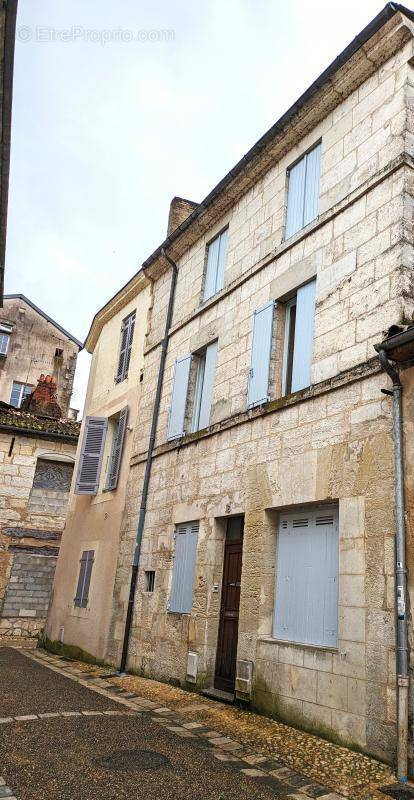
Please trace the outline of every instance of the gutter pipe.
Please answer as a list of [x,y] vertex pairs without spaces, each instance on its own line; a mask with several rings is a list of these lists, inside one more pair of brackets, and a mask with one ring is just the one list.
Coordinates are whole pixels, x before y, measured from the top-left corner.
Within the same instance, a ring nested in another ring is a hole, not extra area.
[[172,270],[169,299],[163,340],[161,346],[161,352],[155,399],[154,404],[145,470],[141,498],[140,508],[132,570],[122,652],[119,674],[124,674],[126,666],[132,621],[137,579],[140,559],[142,539],[145,521],[149,486],[152,466],[152,459],[155,441],[163,382],[169,339],[169,332],[171,325],[173,312],[177,275],[177,265],[163,249],[162,254],[169,264]]
[[392,380],[394,449],[395,478],[396,527],[395,550],[396,608],[396,651],[397,693],[397,772],[398,780],[402,783],[407,783],[408,779],[407,771],[408,751],[408,695],[409,687],[407,613],[406,606],[407,584],[405,519],[403,442],[402,409],[402,384],[398,373],[389,360],[385,349],[380,346],[378,349],[380,364]]

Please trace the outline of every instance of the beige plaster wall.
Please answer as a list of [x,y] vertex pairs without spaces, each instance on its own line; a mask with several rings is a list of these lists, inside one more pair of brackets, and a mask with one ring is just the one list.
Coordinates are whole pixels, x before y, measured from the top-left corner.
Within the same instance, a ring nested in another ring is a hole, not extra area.
[[[103,328],[93,353],[85,410],[85,416],[112,416],[128,405],[129,415],[119,480],[117,489],[109,492],[104,490],[111,445],[111,425],[108,429],[99,490],[96,496],[76,496],[72,487],[66,524],[56,571],[54,592],[46,632],[50,639],[57,640],[63,626],[65,644],[75,644],[100,660],[104,657],[111,613],[114,577],[119,547],[119,532],[125,501],[125,494],[132,440],[131,430],[140,422],[137,416],[141,392],[140,378],[143,367],[143,352],[151,290],[147,286],[109,320]],[[128,378],[116,385],[114,379],[119,353],[120,332],[122,320],[136,309],[136,320]],[[82,551],[87,549],[95,550],[95,560],[92,572],[88,607],[84,609],[75,608],[74,601]],[[77,458],[74,473],[76,477],[78,462]],[[79,444],[82,440],[83,431],[82,427]]]

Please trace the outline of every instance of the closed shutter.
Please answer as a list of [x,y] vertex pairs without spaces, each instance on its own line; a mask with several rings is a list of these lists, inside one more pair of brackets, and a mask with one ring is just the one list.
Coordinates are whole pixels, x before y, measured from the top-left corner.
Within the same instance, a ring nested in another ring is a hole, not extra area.
[[252,345],[251,356],[251,364],[249,372],[248,389],[248,409],[268,401],[270,360],[272,341],[274,310],[274,301],[270,301],[269,303],[254,312]]
[[228,229],[225,229],[218,238],[219,238],[219,250],[217,267],[216,284],[216,292],[220,291],[223,287],[224,283],[224,276],[227,257]]
[[318,216],[319,210],[320,169],[321,147],[321,143],[306,155],[306,172],[303,225],[306,225]]
[[127,376],[130,362],[135,322],[135,311],[123,321],[121,328],[121,337],[118,364],[115,380],[118,383],[124,380]]
[[273,634],[275,638],[306,644],[326,646],[335,646],[337,642],[338,628],[338,516],[337,507],[323,507],[309,512],[294,512],[280,517],[277,551],[276,585]]
[[87,606],[89,596],[89,592],[92,569],[94,561],[94,553],[93,549],[88,551],[84,551],[80,560],[80,568],[76,593],[74,600],[75,606],[83,608]]
[[116,431],[113,438],[107,484],[106,489],[113,490],[117,487],[121,463],[123,449],[128,416],[128,405],[121,410]]
[[178,438],[184,434],[185,415],[187,402],[188,386],[190,368],[192,356],[189,354],[176,360],[173,388],[169,412],[168,431],[167,436],[168,440]]
[[171,592],[168,610],[174,613],[191,613],[197,549],[199,526],[198,521],[177,526],[175,537],[175,549]]
[[310,151],[295,165],[288,171],[288,191],[285,234],[286,239],[301,229],[318,216],[319,208],[320,170],[321,145],[320,143]]
[[289,170],[288,181],[288,191],[285,238],[288,238],[303,227],[303,208],[305,184],[305,159],[301,159],[296,165]]
[[311,381],[311,373],[313,346],[313,336],[314,324],[316,280],[314,280],[299,289],[297,293],[295,332],[291,391],[294,392],[309,386]]
[[227,256],[228,230],[227,228],[209,244],[208,248],[204,292],[204,300],[208,299],[222,289],[224,282],[224,276]]
[[80,453],[79,463],[75,487],[75,494],[86,494],[93,495],[97,493],[99,485],[100,473],[106,433],[107,427],[107,419],[98,417],[87,417],[86,419]]
[[206,428],[209,425],[214,384],[218,344],[217,341],[209,345],[206,350],[205,359],[203,384],[201,393],[200,410],[198,424],[198,429]]

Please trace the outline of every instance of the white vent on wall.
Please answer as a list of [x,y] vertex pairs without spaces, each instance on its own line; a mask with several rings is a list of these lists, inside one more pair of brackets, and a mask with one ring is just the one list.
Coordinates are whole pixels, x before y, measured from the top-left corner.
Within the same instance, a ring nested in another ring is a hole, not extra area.
[[237,692],[246,696],[250,696],[252,691],[253,662],[245,660],[237,660],[236,683],[236,690]]
[[186,677],[187,681],[195,683],[197,678],[198,654],[189,651],[187,659],[187,675]]
[[60,643],[64,643],[64,626],[61,626],[59,630],[59,632],[58,639]]
[[308,518],[298,518],[292,520],[292,527],[295,528],[309,527],[309,522]]
[[334,519],[332,515],[325,515],[323,516],[317,516],[316,519],[316,524],[317,526],[326,525],[333,525]]

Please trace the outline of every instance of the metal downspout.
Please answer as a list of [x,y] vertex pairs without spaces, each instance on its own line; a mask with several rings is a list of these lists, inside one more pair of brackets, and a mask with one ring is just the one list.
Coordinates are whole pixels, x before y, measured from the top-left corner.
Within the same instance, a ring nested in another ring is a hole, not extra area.
[[379,349],[379,357],[381,365],[392,380],[394,443],[395,481],[396,523],[395,556],[396,604],[396,639],[397,651],[396,662],[398,691],[397,706],[397,768],[398,780],[403,783],[407,783],[408,739],[408,691],[409,687],[407,618],[406,607],[407,583],[405,529],[404,469],[403,452],[402,399],[402,385],[397,370],[392,366],[384,349]]
[[152,459],[154,447],[165,367],[169,338],[169,330],[171,326],[177,276],[177,266],[163,249],[162,254],[168,262],[172,270],[172,274],[165,329],[161,347],[161,352],[156,392],[153,411],[149,441],[141,498],[140,508],[130,586],[123,645],[120,667],[119,671],[121,674],[125,672],[133,614],[134,603],[140,558],[142,540],[146,513],[148,493],[152,464]]

